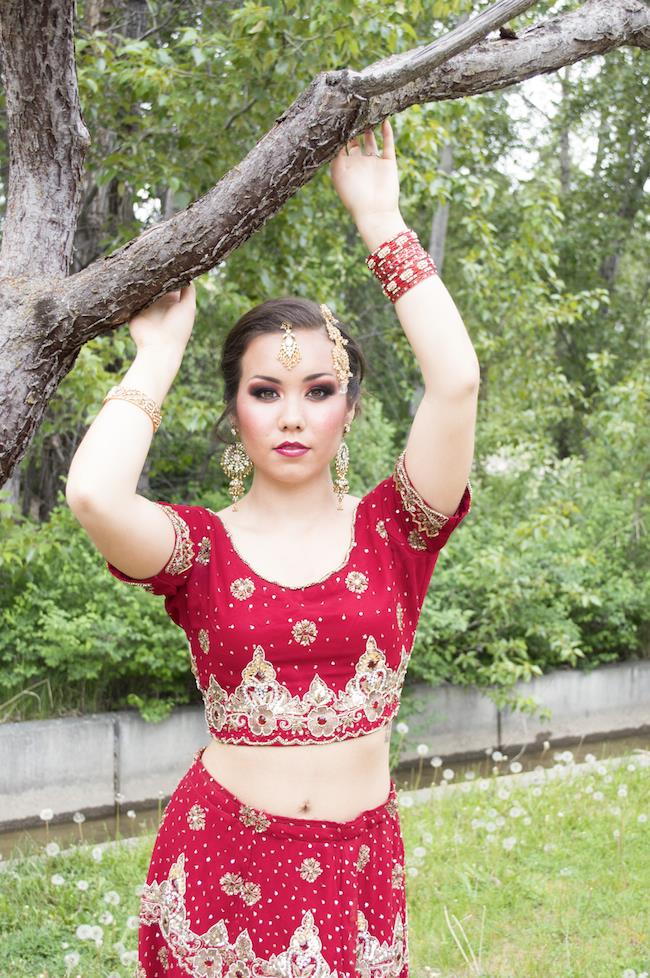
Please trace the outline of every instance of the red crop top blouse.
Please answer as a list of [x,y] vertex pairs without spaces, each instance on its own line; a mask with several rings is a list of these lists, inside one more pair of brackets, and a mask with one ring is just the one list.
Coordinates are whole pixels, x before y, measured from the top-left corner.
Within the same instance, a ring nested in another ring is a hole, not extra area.
[[209,508],[158,501],[175,528],[175,546],[163,571],[146,579],[133,579],[106,561],[109,572],[121,580],[165,597],[166,612],[187,634],[192,671],[203,698],[207,724],[213,737],[224,742],[250,744],[312,744],[344,740],[366,734],[386,724],[397,712],[420,611],[440,550],[471,508],[471,487],[469,480],[455,514],[448,517],[433,510],[416,491],[407,474],[402,451],[391,475],[368,492],[357,504],[349,550],[343,563],[321,580],[296,588],[260,577],[240,556],[222,520]]

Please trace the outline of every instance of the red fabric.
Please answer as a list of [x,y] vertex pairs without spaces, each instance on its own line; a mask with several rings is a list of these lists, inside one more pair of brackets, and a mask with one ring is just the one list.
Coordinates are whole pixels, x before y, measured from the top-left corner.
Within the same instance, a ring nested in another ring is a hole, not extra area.
[[421,608],[440,551],[471,506],[471,486],[467,485],[454,515],[435,514],[414,489],[405,471],[403,452],[392,474],[363,496],[357,507],[350,551],[343,565],[320,581],[296,588],[261,578],[237,553],[221,519],[208,508],[159,502],[176,513],[176,546],[165,571],[138,582],[107,562],[108,570],[118,578],[164,596],[166,611],[188,636],[192,670],[204,701],[208,726],[214,739],[235,743],[321,743],[358,737],[383,726],[396,714]]
[[404,854],[394,782],[384,803],[346,822],[280,816],[247,806],[212,777],[201,761],[202,748],[166,806],[141,897],[137,978],[238,978],[242,975],[329,978],[408,978],[407,915],[404,878]]

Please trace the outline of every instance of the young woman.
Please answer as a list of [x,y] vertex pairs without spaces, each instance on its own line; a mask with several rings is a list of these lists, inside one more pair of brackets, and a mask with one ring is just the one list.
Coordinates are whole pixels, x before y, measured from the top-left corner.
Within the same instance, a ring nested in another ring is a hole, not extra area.
[[[193,286],[164,297],[130,322],[138,354],[119,387],[111,390],[73,459],[67,483],[67,501],[118,579],[165,597],[165,608],[188,637],[192,670],[204,700],[210,743],[199,750],[164,811],[141,900],[138,978],[293,978],[404,978],[409,974],[403,850],[395,787],[389,773],[389,739],[424,597],[441,548],[468,511],[480,367],[457,309],[429,257],[400,216],[398,176],[391,125],[384,121],[382,156],[370,131],[341,149],[330,167],[333,183],[371,254],[366,259],[395,308],[423,375],[425,392],[392,473],[360,499],[348,495],[346,435],[358,411],[364,364],[362,352],[325,305],[299,298],[268,300],[244,315],[226,337],[221,361],[227,417],[238,440],[223,453],[233,504],[221,510],[145,499],[135,491],[165,396],[180,365],[195,318]],[[242,479],[254,471],[248,492]]]

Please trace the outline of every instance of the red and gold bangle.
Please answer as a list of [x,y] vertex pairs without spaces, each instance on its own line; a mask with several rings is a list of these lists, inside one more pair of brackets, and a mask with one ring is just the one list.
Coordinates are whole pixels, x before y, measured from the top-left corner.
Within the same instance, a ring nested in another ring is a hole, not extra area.
[[393,238],[383,243],[366,258],[367,265],[380,282],[384,295],[394,303],[407,291],[421,281],[437,273],[437,268],[431,257],[421,244],[415,231],[409,229],[401,232]]

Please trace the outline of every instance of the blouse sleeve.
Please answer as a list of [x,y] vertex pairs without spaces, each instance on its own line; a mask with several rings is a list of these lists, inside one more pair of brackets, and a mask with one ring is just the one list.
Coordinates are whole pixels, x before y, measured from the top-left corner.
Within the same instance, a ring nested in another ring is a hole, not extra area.
[[375,499],[375,507],[378,518],[378,532],[394,545],[413,556],[438,553],[445,545],[451,534],[467,515],[471,506],[471,485],[468,481],[455,512],[449,516],[436,511],[420,494],[412,483],[406,469],[405,450],[397,457],[392,474],[374,489],[371,494]]
[[204,519],[202,507],[170,503],[159,499],[157,503],[169,519],[174,529],[174,541],[173,548],[168,560],[159,573],[146,578],[140,579],[134,578],[120,570],[107,560],[106,567],[113,576],[126,583],[168,598],[174,598],[188,582],[193,574],[197,564],[206,563],[209,556],[210,542],[204,531]]

